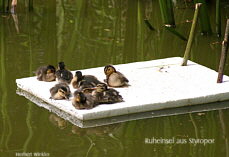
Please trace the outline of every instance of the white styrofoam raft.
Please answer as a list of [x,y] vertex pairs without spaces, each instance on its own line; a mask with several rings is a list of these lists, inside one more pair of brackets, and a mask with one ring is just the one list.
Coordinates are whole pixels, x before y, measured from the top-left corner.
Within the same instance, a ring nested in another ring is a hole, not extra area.
[[[188,62],[188,66],[180,66],[183,58],[177,57],[163,59],[132,63],[127,64],[115,65],[116,69],[124,74],[129,80],[130,87],[124,88],[116,88],[124,98],[124,102],[113,104],[103,104],[89,110],[78,110],[73,107],[70,100],[51,100],[50,97],[49,89],[54,86],[57,82],[47,82],[39,81],[34,77],[18,79],[16,81],[18,87],[30,93],[48,103],[73,116],[81,120],[87,120],[103,118],[115,116],[148,111],[170,108],[207,103],[220,101],[229,100],[229,77],[224,75],[224,82],[220,84],[215,83],[218,75],[215,71],[190,61]],[[103,71],[103,67],[81,70],[84,75],[89,74],[94,75],[101,81],[105,79],[105,76]],[[75,89],[71,88],[73,93]]]

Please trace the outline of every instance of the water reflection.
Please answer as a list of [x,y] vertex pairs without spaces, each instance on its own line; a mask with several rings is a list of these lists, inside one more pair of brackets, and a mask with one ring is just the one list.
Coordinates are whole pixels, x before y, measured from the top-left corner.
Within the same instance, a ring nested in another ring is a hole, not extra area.
[[98,136],[110,135],[113,131],[117,129],[120,124],[114,124],[110,125],[102,126],[90,128],[81,128],[74,125],[72,127],[72,133],[75,134],[82,136],[85,135],[89,135],[94,134]]
[[49,119],[50,122],[57,127],[62,130],[62,129],[66,129],[70,125],[71,127],[71,132],[74,134],[81,136],[90,135],[94,135],[99,136],[108,135],[110,134],[118,128],[119,128],[118,126],[122,125],[120,124],[113,124],[109,125],[101,126],[86,128],[81,128],[75,125],[70,124],[67,121],[60,117],[55,114],[51,113],[53,114],[50,114]]
[[228,157],[229,157],[229,145],[228,141],[229,143],[228,138],[228,129],[229,131],[228,125],[225,124],[225,114],[223,110],[219,110],[219,117],[222,130],[222,137],[225,142],[225,153],[226,151],[225,156]]
[[[5,60],[6,56],[5,50],[6,50],[5,46],[6,40],[4,36],[5,35],[1,35],[0,43],[1,43],[0,66],[1,71],[0,74],[1,74],[0,76],[1,94],[1,102],[0,106],[1,110],[0,116],[2,120],[1,123],[2,128],[1,131],[1,136],[2,134],[0,141],[0,149],[1,151],[9,149],[9,141],[11,137],[12,133],[12,125],[10,119],[9,113],[7,109],[7,104],[9,100],[9,98],[7,94],[9,90],[8,81],[7,82],[8,78],[6,68],[7,65]],[[5,32],[5,29],[2,25],[0,26],[1,32]]]
[[49,119],[49,120],[52,124],[56,126],[60,129],[65,129],[67,127],[68,123],[67,121],[54,114],[50,114]]
[[[105,154],[109,150],[107,149],[112,150],[123,148],[121,140],[117,138],[115,134],[119,129],[121,126],[121,124],[115,124],[103,126],[88,128],[81,128],[77,126],[70,124],[65,120],[54,114],[50,114],[49,119],[50,122],[55,126],[62,130],[66,129],[68,133],[72,136],[80,137],[81,140],[84,139],[83,144],[83,146],[81,142],[81,147],[78,149],[84,150],[80,153],[82,153],[86,156],[94,154],[100,150],[103,150]],[[72,154],[80,154],[79,151],[81,150],[77,150],[78,152]]]

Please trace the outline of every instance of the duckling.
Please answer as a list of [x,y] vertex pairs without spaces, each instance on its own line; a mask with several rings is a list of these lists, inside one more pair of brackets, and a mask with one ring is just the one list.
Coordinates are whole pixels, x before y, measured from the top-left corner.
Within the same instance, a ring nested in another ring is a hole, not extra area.
[[73,88],[77,89],[81,87],[82,88],[87,88],[94,87],[98,84],[103,82],[100,82],[95,76],[91,75],[82,75],[82,72],[81,71],[77,71],[76,70],[75,75],[72,80],[71,83],[73,87]]
[[116,71],[116,69],[111,65],[107,65],[106,67],[105,65],[104,72],[106,76],[106,78],[105,82],[109,85],[107,86],[114,87],[122,87],[129,86],[128,82],[130,81],[121,73],[122,72]]
[[71,91],[70,90],[69,86],[65,83],[60,83],[58,84],[57,84],[53,87],[50,89],[51,96],[50,99],[58,100],[65,99],[69,99]]
[[94,96],[99,103],[102,104],[102,103],[109,104],[120,102],[123,102],[123,98],[122,97],[117,90],[116,90],[112,88],[108,88],[106,84],[104,83],[100,84],[98,84],[95,89],[96,90],[92,91],[92,96]]
[[80,81],[78,84],[79,88],[77,88],[81,90],[86,89],[90,89],[95,87],[95,85],[91,82],[84,80]]
[[77,89],[80,91],[84,93],[85,94],[92,94],[92,93],[95,89],[95,87],[91,87],[93,88],[89,88]]
[[58,65],[58,70],[56,72],[56,76],[59,83],[64,83],[62,82],[67,83],[69,84],[71,81],[73,77],[73,74],[69,71],[65,69],[65,65],[64,62],[59,62]]
[[37,77],[38,80],[40,81],[44,81],[48,82],[55,81],[56,77],[55,74],[56,70],[54,66],[50,65],[46,65],[48,66],[43,66],[39,67],[35,73]]
[[90,109],[96,106],[98,103],[93,96],[89,94],[85,94],[82,92],[77,90],[77,91],[74,92],[74,98],[72,100],[72,105],[77,109]]

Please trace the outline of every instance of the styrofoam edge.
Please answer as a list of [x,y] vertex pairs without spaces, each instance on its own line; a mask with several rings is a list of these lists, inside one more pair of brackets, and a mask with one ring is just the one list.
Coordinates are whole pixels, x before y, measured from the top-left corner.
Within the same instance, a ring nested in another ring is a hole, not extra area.
[[59,109],[54,106],[50,106],[50,104],[46,103],[39,98],[36,97],[30,93],[27,92],[23,90],[17,90],[17,94],[25,97],[40,107],[42,107],[46,109],[50,112],[57,114],[60,117],[79,127],[84,128],[94,127],[113,124],[118,123],[134,120],[159,117],[170,116],[185,114],[189,113],[204,112],[222,109],[226,109],[229,108],[229,103],[223,102],[216,102],[209,104],[204,104],[188,106],[183,107],[173,108],[158,110],[144,112],[118,116],[112,117],[108,117],[100,119],[96,119],[84,121],[80,120],[72,115],[68,114],[65,112]]
[[[113,109],[113,110],[109,112],[105,111],[100,111],[96,113],[96,119],[98,119],[106,117],[118,116],[131,113],[138,113],[156,110],[181,107],[188,106],[192,105],[203,104],[203,99],[206,99],[207,98],[208,101],[204,101],[205,104],[214,102],[221,101],[229,100],[229,97],[227,93],[217,93],[219,94],[209,95],[206,98],[206,96],[196,97],[193,100],[192,98],[186,99],[182,99],[174,101],[163,102],[161,103],[147,104],[139,106],[135,106],[127,107],[120,109],[121,108],[115,109]],[[95,119],[94,113],[78,114],[74,114],[71,112],[65,110],[67,113],[81,120],[90,120]],[[18,87],[21,88],[23,90],[27,91],[36,96],[37,95],[28,89],[22,88],[21,87],[19,82]],[[39,98],[43,101],[53,106],[53,107],[57,107],[56,106],[45,99]],[[191,104],[187,104],[187,101],[191,102],[189,103]],[[57,101],[53,102],[56,103],[56,102]],[[112,111],[112,115],[111,113]]]

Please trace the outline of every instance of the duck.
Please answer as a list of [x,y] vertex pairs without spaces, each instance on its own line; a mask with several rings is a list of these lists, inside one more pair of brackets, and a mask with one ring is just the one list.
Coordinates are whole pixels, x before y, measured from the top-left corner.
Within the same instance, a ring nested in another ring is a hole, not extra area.
[[56,72],[56,77],[59,83],[65,83],[70,84],[71,81],[73,77],[73,75],[69,70],[65,69],[65,65],[64,62],[59,62],[58,64],[58,68]]
[[69,100],[69,98],[71,94],[70,88],[69,88],[68,84],[64,83],[59,83],[57,84],[53,87],[50,89],[50,93],[51,95],[50,99],[58,100],[65,99]]
[[97,84],[102,83],[102,82],[98,80],[95,76],[91,75],[82,75],[82,72],[81,71],[77,71],[76,70],[75,75],[72,80],[71,82],[71,86],[72,84],[73,88],[77,89],[80,88],[82,89],[85,88],[89,88],[96,87]]
[[108,88],[106,84],[105,83],[101,83],[96,86],[95,90],[91,91],[93,92],[91,93],[93,97],[95,97],[97,101],[101,104],[111,104],[119,102],[123,102],[124,101],[122,97],[117,90],[116,90],[112,88]]
[[98,103],[94,97],[92,95],[88,94],[84,94],[82,91],[76,90],[73,95],[75,97],[72,100],[72,104],[75,108],[80,110],[83,109],[91,109],[97,105]]
[[129,81],[121,72],[117,71],[116,70],[114,66],[112,65],[106,65],[104,68],[104,72],[106,76],[105,82],[109,85],[107,86],[114,87],[125,87],[129,86]]
[[48,66],[42,66],[37,69],[35,73],[37,77],[37,80],[42,81],[49,82],[54,81],[56,80],[56,76],[55,74],[56,70],[54,66],[50,65],[46,65]]
[[79,89],[78,87],[79,90],[87,89],[91,89],[95,87],[95,86],[96,85],[91,82],[84,80],[83,80],[79,82],[78,85]]

